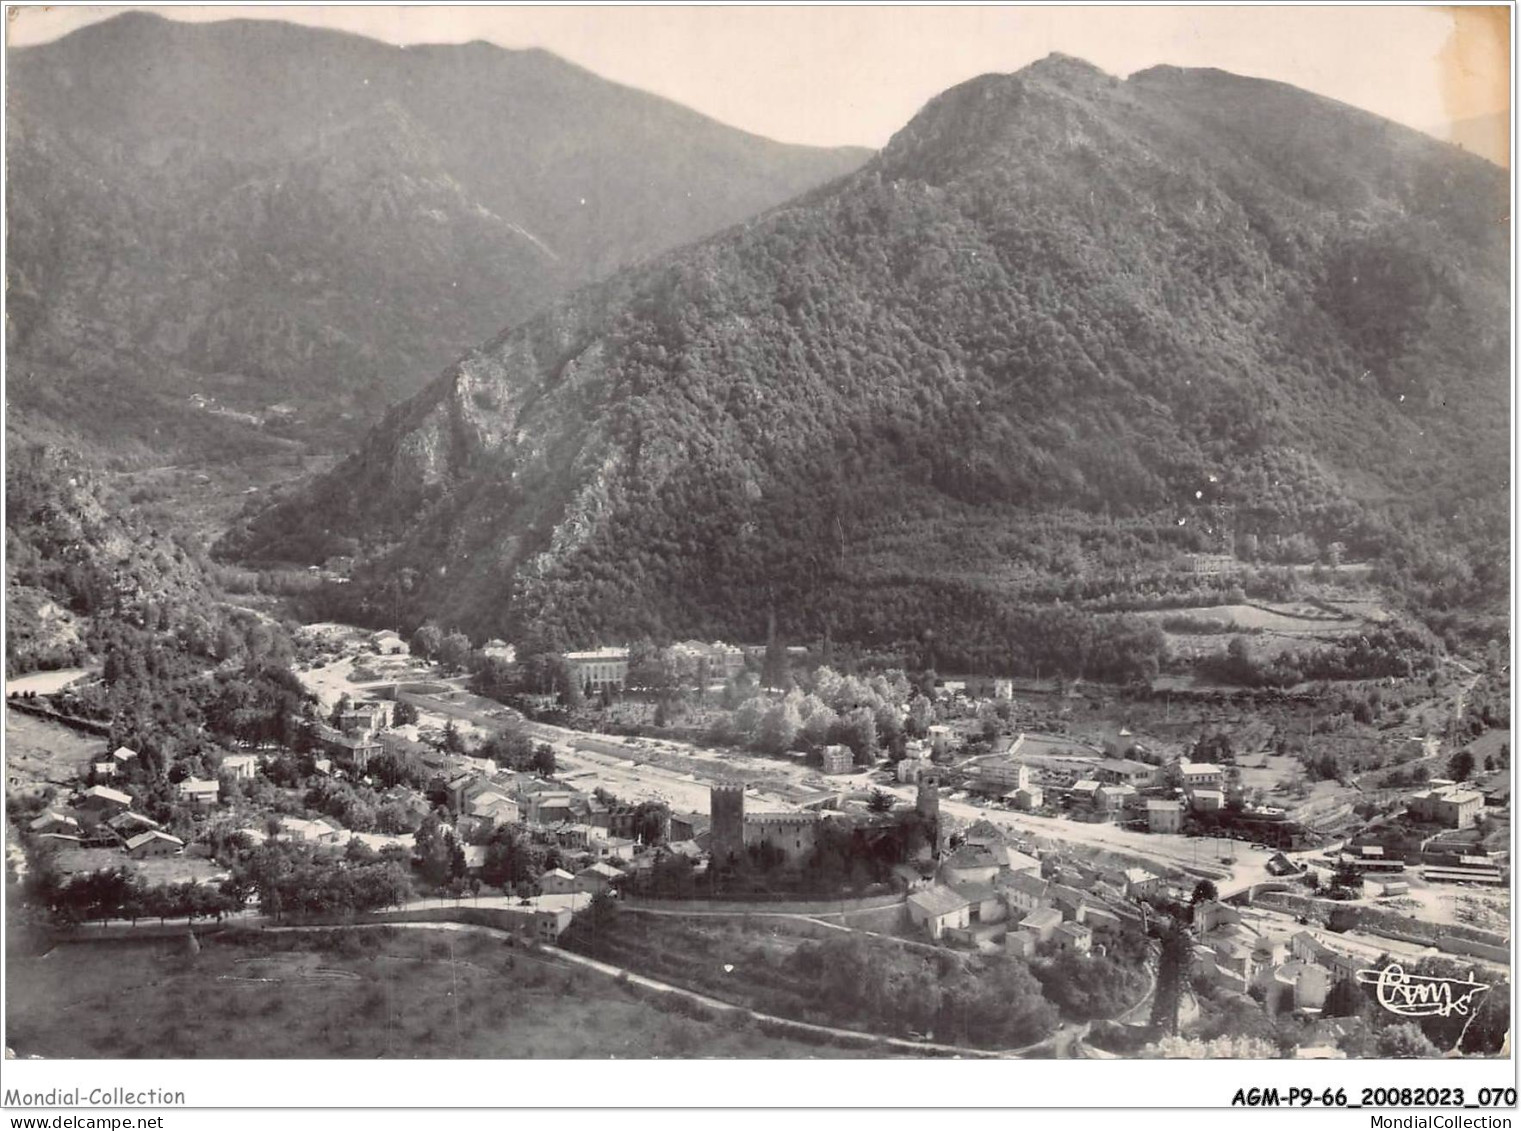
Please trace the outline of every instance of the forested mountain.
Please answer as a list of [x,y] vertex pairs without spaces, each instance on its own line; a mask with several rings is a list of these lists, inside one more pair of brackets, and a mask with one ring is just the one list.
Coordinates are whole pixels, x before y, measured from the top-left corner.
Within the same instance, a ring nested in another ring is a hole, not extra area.
[[44,447],[12,445],[6,456],[6,523],[5,532],[7,671],[11,673],[83,663],[102,646],[101,626],[113,623],[154,633],[174,627],[194,637],[204,651],[215,639],[213,601],[196,554],[159,529],[130,515],[124,501],[114,498],[102,475],[71,454]]
[[130,12],[44,45],[8,51],[8,390],[14,434],[79,431],[93,444],[131,453],[227,455],[284,435],[334,450],[475,343],[541,308],[573,286],[722,228],[859,166],[869,153],[782,145],[732,129],[665,100],[608,82],[542,51],[509,51],[486,44],[398,47],[350,35],[267,21],[186,24]]
[[1095,605],[1147,589],[1147,573],[1186,549],[1219,549],[1229,533],[1284,561],[1342,542],[1349,556],[1371,557],[1429,608],[1502,601],[1508,568],[1507,178],[1496,166],[1382,119],[1284,85],[1213,72],[1157,68],[1121,81],[1056,55],[1013,75],[984,75],[936,97],[862,170],[749,223],[582,290],[473,353],[384,421],[336,470],[231,533],[222,551],[252,559],[303,561],[358,554],[348,613],[383,610],[551,644],[689,635],[761,640],[772,614],[783,636],[888,641],[935,630],[995,653],[1023,632],[1036,604]]

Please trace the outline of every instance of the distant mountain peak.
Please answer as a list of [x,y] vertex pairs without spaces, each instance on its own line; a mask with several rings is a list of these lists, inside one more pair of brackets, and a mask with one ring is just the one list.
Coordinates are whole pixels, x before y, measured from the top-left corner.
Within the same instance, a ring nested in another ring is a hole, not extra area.
[[1000,153],[1021,147],[1032,131],[1050,127],[1071,115],[1073,104],[1102,103],[1124,98],[1123,83],[1089,62],[1054,52],[1012,74],[988,73],[958,84],[932,99],[889,143],[881,155],[881,167],[892,175],[912,175],[936,182],[956,166],[996,159]]
[[1042,58],[1031,63],[1017,72],[1015,76],[1070,82],[1111,83],[1115,78],[1087,60],[1059,52],[1052,52]]

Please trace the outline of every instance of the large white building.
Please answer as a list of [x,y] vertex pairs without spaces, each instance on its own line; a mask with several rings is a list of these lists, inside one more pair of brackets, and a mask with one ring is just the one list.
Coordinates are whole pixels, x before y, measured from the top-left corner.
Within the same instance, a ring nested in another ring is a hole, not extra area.
[[1218,789],[1223,783],[1223,771],[1218,765],[1185,761],[1180,764],[1180,771],[1185,787],[1189,789]]
[[589,689],[595,693],[604,689],[621,690],[627,679],[629,664],[629,653],[627,648],[608,647],[589,651],[566,653],[564,657],[580,687]]
[[822,765],[823,773],[828,775],[849,774],[854,770],[854,762],[853,753],[848,746],[834,744],[824,747]]
[[1483,795],[1475,791],[1453,785],[1431,789],[1411,796],[1408,800],[1409,812],[1418,819],[1460,829],[1471,827],[1484,802]]
[[670,650],[674,657],[692,664],[694,668],[703,663],[707,665],[708,679],[713,680],[727,680],[733,678],[745,669],[745,654],[743,648],[721,642],[705,643],[694,639],[673,644]]

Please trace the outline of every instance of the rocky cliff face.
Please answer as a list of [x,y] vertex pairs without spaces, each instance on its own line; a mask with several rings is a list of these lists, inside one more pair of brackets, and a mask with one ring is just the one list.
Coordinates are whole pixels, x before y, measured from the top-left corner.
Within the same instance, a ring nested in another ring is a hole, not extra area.
[[6,460],[6,524],[7,670],[13,672],[83,663],[100,644],[102,629],[109,624],[128,624],[154,631],[172,626],[182,634],[208,634],[212,601],[200,564],[166,533],[145,520],[128,515],[123,500],[115,497],[104,475],[70,454],[43,447],[12,445]]

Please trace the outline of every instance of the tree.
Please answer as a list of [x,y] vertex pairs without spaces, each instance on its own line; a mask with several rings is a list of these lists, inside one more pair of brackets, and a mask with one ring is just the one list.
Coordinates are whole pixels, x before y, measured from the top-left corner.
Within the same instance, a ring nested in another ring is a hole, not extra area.
[[569,931],[573,938],[582,940],[590,949],[596,949],[601,940],[610,938],[617,929],[619,906],[610,892],[604,890],[595,893],[586,909],[575,914]]
[[1329,1017],[1351,1017],[1358,1016],[1365,1012],[1368,1002],[1367,994],[1352,978],[1343,978],[1333,986],[1327,996],[1323,1006],[1323,1015]]
[[838,723],[838,716],[816,695],[811,694],[804,697],[799,705],[799,712],[804,716],[797,740],[802,747],[811,752],[816,752],[828,743],[830,732]]
[[1440,1055],[1438,1049],[1415,1022],[1410,1021],[1385,1027],[1378,1033],[1377,1048],[1379,1056],[1394,1058],[1434,1058]]
[[443,634],[439,626],[430,621],[420,626],[414,634],[411,643],[411,649],[412,653],[424,659],[432,659],[438,652],[443,639]]
[[[419,827],[415,835],[414,857],[425,882],[434,887],[442,885],[454,875],[463,873],[463,852],[456,844],[453,830],[444,823],[436,811],[429,815]],[[456,849],[459,853],[459,872],[454,871]]]
[[298,725],[291,746],[293,751],[299,754],[309,754],[317,750],[320,746],[320,732],[315,722],[310,719],[302,719]]
[[447,671],[461,671],[467,664],[472,649],[470,639],[461,632],[452,632],[443,637],[438,647],[437,656],[438,661]]
[[761,678],[762,685],[769,688],[780,688],[786,683],[789,667],[786,649],[780,638],[773,630],[768,640],[764,655]]
[[669,828],[669,808],[665,803],[656,801],[645,801],[636,806],[632,830],[635,838],[647,845],[659,844],[665,839]]
[[[927,736],[929,726],[936,722],[936,711],[932,699],[920,694],[910,701],[908,718],[906,724],[907,731],[912,737],[921,739]],[[931,682],[934,674],[931,673]],[[930,689],[933,690],[933,682]]]
[[756,745],[767,753],[780,754],[790,750],[803,724],[797,707],[789,698],[771,704],[761,717],[756,736]]
[[1455,781],[1467,781],[1473,773],[1475,763],[1474,755],[1470,749],[1465,748],[1458,751],[1448,760],[1448,776]]
[[419,784],[423,775],[422,765],[409,754],[391,750],[384,750],[379,754],[371,757],[365,770],[381,789],[389,789],[400,785]]
[[376,809],[374,822],[376,831],[387,834],[401,834],[413,831],[418,822],[416,817],[405,805],[398,801],[390,801],[382,804]]
[[695,884],[692,862],[680,854],[668,853],[657,857],[653,867],[651,883],[653,892],[660,896],[687,898],[694,894]]
[[1464,1053],[1484,1055],[1494,1055],[1502,1049],[1510,1033],[1510,998],[1509,985],[1502,984],[1491,986],[1490,991],[1479,996],[1477,1010],[1462,1034],[1460,1046]]
[[880,788],[874,788],[868,797],[867,806],[869,812],[880,814],[890,812],[895,802],[895,797]]
[[534,748],[530,765],[532,771],[542,776],[553,776],[556,771],[556,756],[553,747],[546,743],[540,743]]
[[[1338,864],[1332,876],[1331,885],[1331,894],[1333,898],[1353,898],[1364,889],[1364,875],[1349,862],[1343,862]],[[1350,929],[1342,926],[1341,930]]]
[[875,712],[869,706],[860,706],[850,711],[842,717],[832,739],[851,748],[855,765],[870,765],[878,757],[878,743]]
[[652,647],[647,641],[631,645],[628,669],[625,682],[627,687],[654,694],[662,701],[668,699],[682,684],[684,674],[671,650]]
[[392,725],[399,727],[417,724],[419,717],[419,713],[416,707],[408,701],[398,698],[395,704],[392,715]]
[[1214,882],[1208,879],[1200,879],[1194,887],[1191,902],[1195,907],[1202,903],[1218,900],[1218,889]]
[[571,712],[577,711],[584,705],[585,697],[585,689],[573,670],[562,660],[561,665],[566,668],[564,681],[560,686],[560,699],[561,705]]
[[1183,991],[1191,959],[1191,944],[1186,931],[1175,924],[1163,929],[1150,1024],[1168,1035],[1176,1035]]

